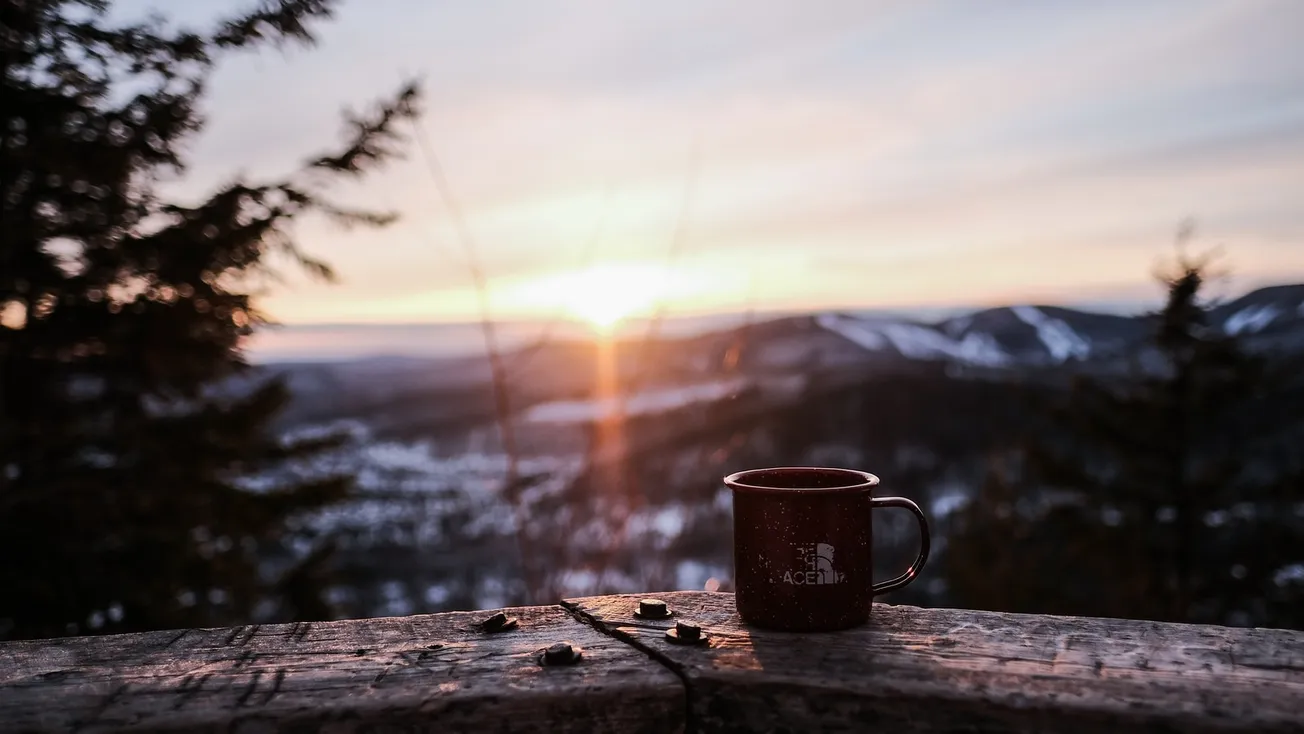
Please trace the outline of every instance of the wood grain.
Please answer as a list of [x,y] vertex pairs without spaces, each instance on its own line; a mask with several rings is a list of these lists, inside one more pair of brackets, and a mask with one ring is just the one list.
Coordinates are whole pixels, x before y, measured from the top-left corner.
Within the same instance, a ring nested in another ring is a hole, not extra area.
[[[197,630],[0,643],[0,732],[402,731],[407,732],[661,732],[682,730],[685,697],[678,677],[640,652],[581,623],[560,607],[517,608],[508,614],[519,618],[518,630],[489,635],[475,625],[491,612],[455,613],[397,618]],[[568,640],[583,649],[582,660],[572,667],[542,667],[536,658],[547,645]]]
[[1013,732],[1304,732],[1304,633],[1280,630],[1228,628],[1119,620],[1023,615],[876,605],[869,626],[837,633],[789,634],[749,629],[738,619],[731,594],[681,592],[656,595],[669,603],[679,619],[696,621],[709,637],[709,647],[673,646],[663,633],[675,621],[653,622],[633,617],[638,595],[583,598],[565,603],[605,629],[654,655],[684,677],[688,690],[690,730],[709,732],[756,731]]

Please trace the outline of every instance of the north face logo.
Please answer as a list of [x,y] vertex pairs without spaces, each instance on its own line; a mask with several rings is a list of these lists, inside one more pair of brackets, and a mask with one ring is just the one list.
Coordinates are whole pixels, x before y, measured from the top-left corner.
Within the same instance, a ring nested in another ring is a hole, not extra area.
[[782,581],[794,585],[815,585],[834,584],[846,581],[845,574],[837,572],[834,565],[834,547],[827,543],[795,544],[801,569],[785,572]]

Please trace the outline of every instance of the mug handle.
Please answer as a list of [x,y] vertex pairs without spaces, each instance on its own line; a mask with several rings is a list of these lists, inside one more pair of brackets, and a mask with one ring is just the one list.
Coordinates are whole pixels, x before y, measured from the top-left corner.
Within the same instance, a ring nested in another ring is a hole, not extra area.
[[909,499],[901,497],[871,497],[871,508],[900,508],[908,510],[915,516],[920,532],[920,550],[913,564],[905,573],[893,579],[872,585],[872,595],[876,596],[905,587],[915,579],[925,564],[929,556],[931,543],[928,522],[918,505]]

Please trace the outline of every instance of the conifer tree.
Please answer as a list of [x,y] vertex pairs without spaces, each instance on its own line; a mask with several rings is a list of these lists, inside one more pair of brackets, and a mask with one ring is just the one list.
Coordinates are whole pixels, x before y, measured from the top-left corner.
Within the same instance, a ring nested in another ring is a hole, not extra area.
[[[159,190],[160,177],[184,172],[184,147],[202,128],[201,101],[209,74],[222,56],[265,47],[312,43],[312,25],[331,16],[333,0],[271,0],[202,31],[175,29],[160,18],[124,26],[108,19],[108,0],[4,0],[0,13],[0,639],[241,622],[261,613],[283,618],[312,613],[319,595],[303,586],[312,569],[294,566],[269,579],[267,555],[288,540],[294,517],[345,496],[350,479],[338,476],[252,487],[249,478],[328,448],[332,439],[280,440],[268,424],[289,397],[282,382],[258,380],[242,357],[241,341],[266,321],[252,295],[274,272],[273,259],[329,279],[331,269],[299,248],[286,226],[307,215],[325,215],[345,224],[382,225],[390,215],[350,209],[326,197],[331,183],[367,173],[398,151],[397,123],[416,114],[417,89],[409,84],[365,114],[350,115],[340,149],[314,157],[278,181],[231,180],[198,204],[171,203]],[[320,566],[321,552],[313,552],[307,562]]]
[[1300,375],[1252,352],[1209,320],[1212,305],[1202,297],[1209,271],[1209,260],[1179,256],[1172,270],[1160,276],[1167,291],[1166,303],[1153,319],[1153,335],[1134,372],[1123,378],[1080,379],[1065,404],[1054,412],[1054,429],[1040,434],[1026,449],[1017,471],[995,473],[977,498],[960,514],[944,565],[955,603],[1014,611],[1067,613],[1225,624],[1304,627],[1304,585],[1289,579],[1304,560],[1304,488],[1299,459]]

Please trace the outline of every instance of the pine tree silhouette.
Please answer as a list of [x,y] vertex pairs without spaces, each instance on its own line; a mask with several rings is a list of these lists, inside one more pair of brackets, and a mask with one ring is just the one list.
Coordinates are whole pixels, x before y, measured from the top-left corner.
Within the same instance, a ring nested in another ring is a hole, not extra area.
[[[161,20],[123,26],[108,21],[106,0],[21,0],[0,5],[0,560],[0,639],[230,623],[249,620],[261,601],[282,617],[324,613],[312,582],[323,551],[319,546],[301,566],[268,579],[267,553],[287,540],[288,519],[346,496],[351,480],[335,476],[251,491],[241,479],[332,446],[332,437],[286,442],[271,434],[267,425],[289,397],[283,383],[254,379],[242,357],[241,340],[265,320],[249,294],[274,273],[270,256],[284,256],[317,277],[330,278],[330,268],[301,251],[285,229],[290,221],[316,212],[345,224],[382,225],[391,215],[342,207],[325,196],[330,183],[365,173],[397,153],[396,122],[416,115],[417,88],[410,84],[366,114],[349,115],[341,149],[317,156],[282,180],[255,182],[236,179],[194,207],[167,202],[155,185],[161,174],[184,171],[183,145],[201,130],[203,85],[220,56],[265,46],[312,43],[311,24],[331,16],[330,0],[276,0],[201,32],[174,30]],[[239,377],[246,389],[229,387]]]
[[1055,426],[1029,443],[1016,471],[995,471],[978,497],[961,513],[943,565],[956,604],[1013,611],[1079,614],[1209,623],[1304,627],[1304,586],[1283,579],[1288,570],[1304,562],[1304,487],[1298,459],[1300,392],[1298,373],[1279,368],[1209,323],[1210,304],[1201,297],[1209,270],[1209,259],[1179,256],[1171,272],[1162,275],[1168,300],[1154,318],[1154,335],[1133,376],[1079,380],[1066,404],[1054,410]]

